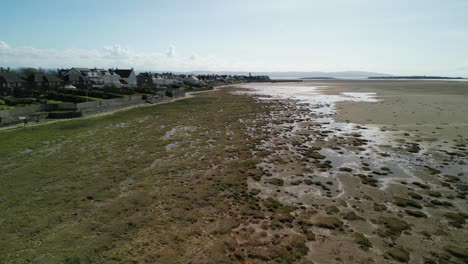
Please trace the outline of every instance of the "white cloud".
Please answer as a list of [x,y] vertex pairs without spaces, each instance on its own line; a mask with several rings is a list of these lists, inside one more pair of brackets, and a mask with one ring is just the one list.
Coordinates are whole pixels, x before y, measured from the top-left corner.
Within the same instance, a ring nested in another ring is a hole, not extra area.
[[34,67],[49,68],[53,69],[58,68],[81,67],[100,67],[104,68],[115,67],[123,68],[132,67],[138,70],[185,71],[201,70],[218,71],[268,71],[282,69],[289,65],[281,64],[275,65],[237,59],[220,58],[212,55],[201,55],[194,53],[190,55],[184,55],[177,53],[175,45],[170,45],[167,50],[163,51],[141,52],[119,45],[112,45],[97,49],[42,49],[31,47],[12,47],[0,40],[0,66],[7,67]]
[[120,45],[112,45],[97,49],[42,49],[31,47],[12,47],[3,41],[0,41],[0,66],[22,67],[26,66],[48,68],[87,67],[133,67],[139,70],[161,70],[180,71],[203,70],[237,70],[244,69],[249,70],[247,66],[255,66],[251,64],[247,65],[233,60],[226,60],[211,56],[203,56],[193,53],[189,56],[184,56],[177,54],[175,45],[170,45],[166,51],[160,52],[139,52]]
[[131,56],[131,53],[128,48],[123,47],[119,45],[115,45],[111,46],[107,46],[103,48],[104,53],[103,54],[103,55],[108,57],[109,58],[116,58],[114,57],[125,58]]
[[4,49],[8,49],[9,47],[10,46],[6,43],[2,41],[0,41],[0,50]]
[[172,58],[176,56],[176,49],[174,45],[170,45],[166,52],[166,56],[170,58]]

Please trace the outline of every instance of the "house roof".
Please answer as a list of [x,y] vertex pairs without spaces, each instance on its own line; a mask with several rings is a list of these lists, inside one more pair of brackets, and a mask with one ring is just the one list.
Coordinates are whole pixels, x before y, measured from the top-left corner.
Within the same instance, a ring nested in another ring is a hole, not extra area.
[[55,75],[51,74],[46,74],[48,75],[43,75],[47,78],[48,82],[63,82],[63,80]]
[[68,75],[67,75],[63,77],[63,80],[71,82],[86,81],[90,79],[84,76]]
[[118,74],[121,78],[129,78],[130,75],[133,71],[133,69],[117,69],[113,71]]
[[20,78],[17,74],[13,73],[0,73],[0,78],[4,79],[6,83],[22,83],[26,82],[26,81]]
[[81,72],[88,72],[92,70],[88,68],[87,68],[72,68],[75,69]]
[[27,77],[28,82],[29,81],[36,82],[42,82],[43,80],[43,74],[31,74],[31,75]]
[[69,69],[61,69],[59,70],[58,71],[58,75],[64,77],[66,74],[67,76],[67,73],[71,70]]
[[38,83],[38,82],[42,82],[45,80],[48,82],[62,82],[64,81],[60,78],[52,74],[34,74],[28,77],[29,82],[30,81]]

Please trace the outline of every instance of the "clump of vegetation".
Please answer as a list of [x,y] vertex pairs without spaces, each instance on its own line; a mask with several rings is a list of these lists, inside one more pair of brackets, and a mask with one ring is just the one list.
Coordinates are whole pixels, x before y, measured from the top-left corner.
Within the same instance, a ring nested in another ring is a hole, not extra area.
[[358,220],[363,220],[363,218],[358,215],[354,212],[349,212],[344,215],[344,219],[351,221]]
[[293,210],[293,208],[289,206],[282,206],[278,208],[277,208],[273,215],[274,220],[275,219],[277,219],[281,222],[291,222],[294,220],[294,216],[290,215]]
[[400,197],[394,197],[394,203],[399,206],[402,207],[412,207],[417,208],[419,209],[423,207],[418,203],[412,200]]
[[439,198],[443,196],[442,195],[440,192],[436,191],[426,191],[426,193],[430,196]]
[[270,228],[274,230],[280,229],[284,227],[283,226],[281,222],[279,221],[280,220],[275,218],[271,220],[270,223]]
[[308,153],[307,152],[307,157],[314,159],[321,160],[327,158],[323,155],[322,155],[319,153],[313,151]]
[[316,240],[316,236],[314,232],[311,230],[307,228],[305,228],[304,227],[303,232],[306,238],[306,240],[310,241],[314,241]]
[[419,182],[412,182],[412,184],[417,186],[423,189],[430,189],[430,186],[427,185]]
[[398,262],[406,263],[410,260],[410,256],[409,252],[402,248],[398,247],[396,248],[394,248],[387,252],[388,255],[395,260],[400,261]]
[[371,242],[361,233],[355,232],[354,235],[356,243],[360,246],[360,248],[366,251],[373,246]]
[[260,181],[262,177],[264,174],[264,172],[262,170],[258,169],[249,169],[247,172],[247,174],[248,176],[253,178],[256,181]]
[[427,218],[427,215],[424,213],[420,211],[410,210],[405,210],[406,213],[411,216],[419,218]]
[[270,211],[273,211],[279,208],[282,204],[276,200],[272,198],[267,198],[264,202],[265,207]]
[[377,180],[374,178],[370,176],[365,176],[365,175],[362,177],[360,177],[361,181],[362,184],[369,185],[375,187],[379,186],[378,185],[378,180]]
[[318,227],[329,229],[335,229],[342,228],[343,224],[343,222],[337,218],[336,217],[332,217],[320,216],[322,217],[318,217],[315,221],[314,224]]
[[466,217],[463,215],[459,213],[450,213],[452,212],[444,214],[444,217],[448,219],[450,224],[455,227],[460,228],[464,227],[463,226],[466,222]]
[[409,143],[407,146],[407,151],[411,153],[418,153],[420,150],[420,148],[418,144],[414,143]]
[[278,259],[280,264],[281,263],[293,263],[298,260],[307,255],[309,251],[309,250],[305,243],[306,243],[305,239],[303,237],[295,235],[296,236],[291,236],[286,243],[285,248],[287,249],[287,253],[285,254],[280,255]]
[[457,189],[463,192],[468,192],[468,184],[457,184],[456,187]]
[[268,179],[266,182],[266,183],[271,184],[277,186],[283,186],[284,184],[284,180],[277,178],[270,178],[272,179]]
[[453,206],[450,202],[438,200],[434,199],[435,200],[431,200],[431,204],[439,206],[449,207]]
[[387,209],[386,205],[377,203],[374,203],[373,207],[374,211],[379,212],[381,212],[387,210]]
[[423,197],[417,193],[413,192],[409,192],[408,194],[412,199],[421,200],[423,199]]
[[305,179],[304,182],[306,185],[312,185],[315,183],[313,181],[309,179]]
[[292,180],[291,185],[295,186],[299,185],[304,181],[300,180],[295,180],[297,181],[293,181]]
[[466,262],[468,262],[468,250],[467,248],[463,248],[465,249],[453,245],[449,245],[444,248],[447,252],[456,257]]
[[348,172],[352,172],[352,169],[348,167],[341,167],[340,166],[339,171]]
[[339,213],[340,210],[335,206],[328,206],[325,210],[327,214],[334,214]]
[[410,225],[404,221],[396,218],[391,217],[388,217],[384,218],[380,218],[378,222],[384,225],[385,227],[385,231],[381,232],[382,237],[383,236],[398,237],[403,231],[411,229]]
[[261,191],[258,189],[252,189],[250,192],[250,194],[256,196],[254,195],[258,195]]
[[430,172],[430,174],[434,175],[436,174],[440,174],[441,172],[440,170],[427,166],[424,167]]
[[461,181],[460,178],[457,177],[452,175],[445,175],[444,177],[446,180],[446,182],[453,183],[459,182]]

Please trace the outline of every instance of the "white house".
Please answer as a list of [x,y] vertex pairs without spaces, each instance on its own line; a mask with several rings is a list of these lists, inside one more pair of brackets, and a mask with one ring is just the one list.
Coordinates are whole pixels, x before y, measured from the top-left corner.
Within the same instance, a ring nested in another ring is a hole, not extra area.
[[102,82],[104,86],[112,86],[119,87],[121,86],[120,79],[121,78],[118,74],[114,72],[110,72],[106,70],[100,70]]
[[200,82],[200,81],[196,76],[192,75],[184,79],[184,83],[185,82],[192,84],[199,84]]
[[126,87],[136,87],[137,85],[137,79],[135,74],[133,68],[131,69],[121,69],[109,70],[110,73],[117,74],[120,76],[120,82],[121,86]]
[[92,83],[90,79],[86,73],[84,73],[90,71],[90,69],[86,68],[72,68],[68,70],[60,70],[59,74],[60,74],[63,79],[68,83],[73,85],[86,86]]
[[152,78],[153,84],[158,85],[168,85],[175,84],[179,82],[179,80],[170,78],[163,78],[159,76],[158,77],[154,77]]

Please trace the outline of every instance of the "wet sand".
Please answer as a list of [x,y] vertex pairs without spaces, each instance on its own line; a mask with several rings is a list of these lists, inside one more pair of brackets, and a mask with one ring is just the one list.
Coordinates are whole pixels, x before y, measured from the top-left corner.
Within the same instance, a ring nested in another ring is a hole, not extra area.
[[344,81],[308,82],[312,85],[327,86],[324,90],[325,93],[335,94],[345,92],[375,92],[382,101],[374,103],[364,103],[342,102],[337,104],[338,113],[334,117],[337,121],[361,124],[371,124],[384,125],[392,129],[413,131],[417,130],[430,136],[450,140],[462,138],[468,139],[468,82],[450,81],[398,81],[387,80],[383,81]]
[[468,241],[465,226],[468,209],[466,197],[468,188],[468,157],[466,123],[466,83],[447,82],[379,81],[318,81],[316,82],[244,85],[257,99],[277,102],[276,109],[270,116],[270,124],[265,130],[269,135],[257,149],[267,153],[258,167],[264,172],[263,178],[254,178],[249,181],[249,187],[265,200],[272,199],[293,208],[294,224],[281,232],[295,234],[299,228],[306,235],[315,234],[307,244],[309,251],[306,259],[315,263],[466,263]]

